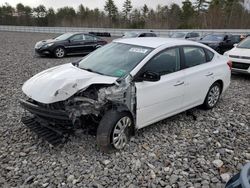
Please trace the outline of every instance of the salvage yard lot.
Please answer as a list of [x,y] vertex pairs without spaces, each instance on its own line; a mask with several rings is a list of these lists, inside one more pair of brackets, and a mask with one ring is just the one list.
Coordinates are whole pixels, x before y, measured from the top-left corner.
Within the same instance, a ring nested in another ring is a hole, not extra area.
[[[163,187],[174,184],[178,187],[223,187],[228,175],[230,176],[240,170],[241,166],[250,160],[250,76],[233,75],[231,85],[222,98],[217,107],[209,111],[205,111],[198,108],[193,109],[187,113],[180,114],[138,131],[124,151],[107,154],[103,154],[97,149],[95,137],[78,131],[75,137],[61,148],[52,148],[46,143],[40,140],[22,124],[20,120],[23,112],[18,103],[18,98],[23,96],[21,89],[23,83],[33,75],[47,68],[77,60],[80,56],[67,57],[62,59],[34,57],[33,48],[36,42],[48,38],[56,36],[51,34],[7,32],[0,32],[0,81],[0,105],[1,109],[0,118],[1,123],[0,130],[0,187],[20,186],[29,187],[130,187]],[[195,118],[189,114],[194,114]]]

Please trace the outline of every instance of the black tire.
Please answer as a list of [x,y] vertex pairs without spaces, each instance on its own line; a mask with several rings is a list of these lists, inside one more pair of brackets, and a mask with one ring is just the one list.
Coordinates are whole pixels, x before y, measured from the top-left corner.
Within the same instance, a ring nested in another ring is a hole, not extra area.
[[[217,104],[220,98],[222,90],[222,87],[220,83],[219,82],[215,82],[210,88],[207,94],[204,102],[202,106],[204,107],[202,108],[209,110],[207,109],[211,109],[214,108]],[[212,99],[213,97],[214,96],[214,99]],[[212,94],[213,96],[211,96]]]
[[[113,110],[109,110],[111,111],[107,111],[101,120],[97,129],[97,144],[102,151],[107,152],[113,149],[122,150],[125,146],[129,141],[132,133],[133,125],[133,120],[131,116],[128,112],[120,112]],[[127,118],[129,118],[131,122],[130,126],[126,127],[123,132],[126,137],[126,143],[123,147],[119,148],[114,146],[117,145],[113,142],[114,140],[113,139],[114,137],[117,138],[118,136],[116,137],[113,135],[117,135],[114,132],[115,128],[118,127],[117,125],[119,121],[126,119]]]
[[56,47],[54,50],[54,56],[57,58],[63,58],[66,54],[66,52],[64,48],[62,47]]

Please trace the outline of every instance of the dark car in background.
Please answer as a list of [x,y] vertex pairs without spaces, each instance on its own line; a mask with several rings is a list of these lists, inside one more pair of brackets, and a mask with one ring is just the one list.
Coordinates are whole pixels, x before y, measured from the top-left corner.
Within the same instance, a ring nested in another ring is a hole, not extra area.
[[55,38],[41,41],[37,42],[35,46],[35,52],[40,55],[52,55],[58,58],[61,58],[68,54],[87,54],[104,45],[108,42],[99,37],[90,34],[80,33],[65,33]]
[[130,38],[145,37],[157,37],[156,33],[152,32],[153,31],[147,32],[141,32],[134,31],[130,32],[125,32],[122,37],[123,38]]
[[208,35],[207,35],[199,41],[199,42],[204,44],[212,48],[218,52],[218,53],[222,54],[227,51],[233,48],[235,44],[240,42],[240,36],[228,34],[210,34]]

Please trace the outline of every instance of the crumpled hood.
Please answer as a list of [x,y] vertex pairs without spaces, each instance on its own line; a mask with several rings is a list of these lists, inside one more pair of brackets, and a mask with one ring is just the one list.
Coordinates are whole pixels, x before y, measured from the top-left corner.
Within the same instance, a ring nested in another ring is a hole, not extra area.
[[54,67],[41,72],[37,74],[24,83],[22,89],[25,94],[30,98],[36,101],[47,104],[65,100],[72,96],[80,90],[86,89],[89,86],[93,84],[114,84],[117,78],[113,77],[106,76],[90,72],[80,69],[74,66],[71,63],[63,65]]

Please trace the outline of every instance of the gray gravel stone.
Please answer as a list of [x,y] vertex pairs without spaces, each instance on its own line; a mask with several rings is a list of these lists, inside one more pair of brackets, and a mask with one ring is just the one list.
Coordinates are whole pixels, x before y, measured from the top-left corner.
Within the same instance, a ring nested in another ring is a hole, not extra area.
[[216,168],[219,168],[223,166],[223,161],[219,159],[217,159],[212,162]]

